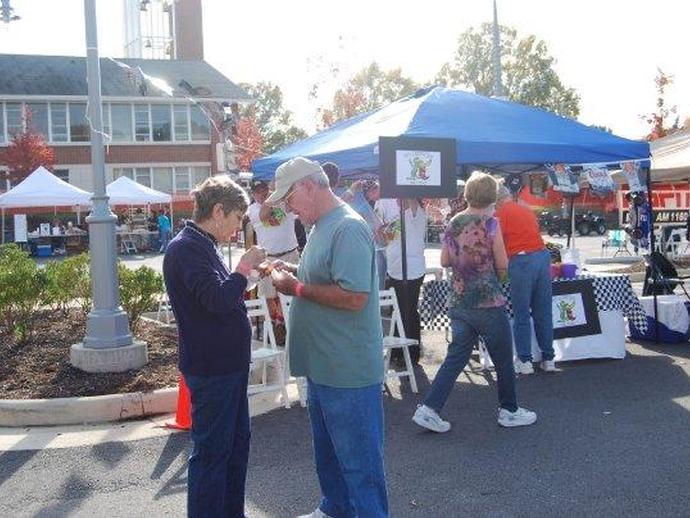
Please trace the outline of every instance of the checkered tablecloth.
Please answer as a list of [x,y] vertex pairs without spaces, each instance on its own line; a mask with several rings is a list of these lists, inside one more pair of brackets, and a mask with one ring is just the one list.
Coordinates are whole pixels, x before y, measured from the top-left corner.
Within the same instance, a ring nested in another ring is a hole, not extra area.
[[[554,279],[554,283],[586,279],[592,279],[593,287],[598,311],[607,311],[614,310],[621,311],[639,329],[644,332],[647,328],[646,314],[633,290],[628,275],[605,274],[603,275],[582,275],[572,279]],[[423,329],[432,330],[447,330],[450,326],[450,319],[447,314],[448,301],[452,290],[448,280],[435,281],[426,282],[422,287],[422,294],[419,305],[419,310]],[[513,315],[510,295],[509,284],[503,284],[502,289],[508,301],[507,308],[511,319]]]

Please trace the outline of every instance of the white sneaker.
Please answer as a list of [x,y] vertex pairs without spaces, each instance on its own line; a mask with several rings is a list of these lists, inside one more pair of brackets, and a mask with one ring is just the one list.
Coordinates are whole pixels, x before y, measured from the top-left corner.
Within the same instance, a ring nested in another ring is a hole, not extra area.
[[534,373],[534,369],[533,365],[530,361],[524,362],[519,359],[516,359],[514,364],[515,368],[515,372],[518,374],[529,375]]
[[533,424],[537,419],[537,414],[529,410],[520,407],[519,406],[515,412],[511,412],[506,409],[502,408],[499,410],[498,419],[498,424],[504,427],[510,427],[527,426]]
[[418,425],[429,430],[439,433],[444,433],[449,431],[451,427],[450,423],[442,419],[435,410],[425,405],[418,405],[417,409],[412,419]]
[[542,371],[550,373],[557,372],[557,369],[555,365],[555,361],[553,360],[545,360],[540,363],[540,368]]
[[298,516],[297,518],[333,518],[326,514],[318,508],[316,510],[309,514],[303,515]]

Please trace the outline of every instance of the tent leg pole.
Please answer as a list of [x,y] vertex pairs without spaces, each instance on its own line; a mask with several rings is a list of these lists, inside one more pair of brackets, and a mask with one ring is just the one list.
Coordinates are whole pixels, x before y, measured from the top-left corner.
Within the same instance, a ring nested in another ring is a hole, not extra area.
[[653,292],[654,325],[655,329],[655,343],[659,343],[658,309],[657,293],[656,289],[658,278],[654,252],[655,243],[654,218],[652,196],[652,190],[651,173],[650,169],[647,169],[646,180],[648,202],[650,214],[650,264],[652,279],[652,284],[655,288]]
[[575,229],[574,206],[574,196],[570,196],[570,230],[568,234],[566,248],[571,248],[571,242],[574,249],[574,233]]
[[1,213],[2,225],[1,223],[2,232],[1,243],[4,244],[5,242],[5,210],[3,206]]

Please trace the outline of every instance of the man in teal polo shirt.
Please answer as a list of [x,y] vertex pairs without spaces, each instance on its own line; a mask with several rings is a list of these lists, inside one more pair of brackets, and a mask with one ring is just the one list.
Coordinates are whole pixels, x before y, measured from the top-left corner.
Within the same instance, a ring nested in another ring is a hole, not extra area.
[[382,400],[383,362],[382,339],[374,242],[371,231],[365,221],[331,191],[327,177],[318,162],[299,157],[282,164],[276,171],[276,190],[265,202],[271,204],[283,203],[306,225],[314,225],[298,266],[275,261],[272,276],[276,290],[294,297],[290,310],[288,339],[291,373],[308,379],[308,406],[313,438],[315,461],[323,500],[310,517],[388,517],[388,508],[383,456],[383,407]]

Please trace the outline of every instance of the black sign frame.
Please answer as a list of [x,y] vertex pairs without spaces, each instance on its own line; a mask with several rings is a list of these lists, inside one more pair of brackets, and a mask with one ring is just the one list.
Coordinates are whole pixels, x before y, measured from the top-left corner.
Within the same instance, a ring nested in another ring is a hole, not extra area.
[[[402,136],[400,137],[379,137],[379,175],[381,198],[455,198],[457,194],[456,170],[457,156],[456,150],[457,146],[456,140],[451,138],[410,137]],[[441,181],[439,186],[415,185],[401,185],[397,183],[396,157],[398,151],[427,151],[440,153],[441,161]]]
[[580,280],[555,282],[552,286],[552,295],[556,296],[576,293],[581,295],[585,313],[586,323],[578,326],[561,327],[557,329],[554,324],[554,339],[570,338],[601,334],[601,328],[593,286],[593,279],[582,279]]

